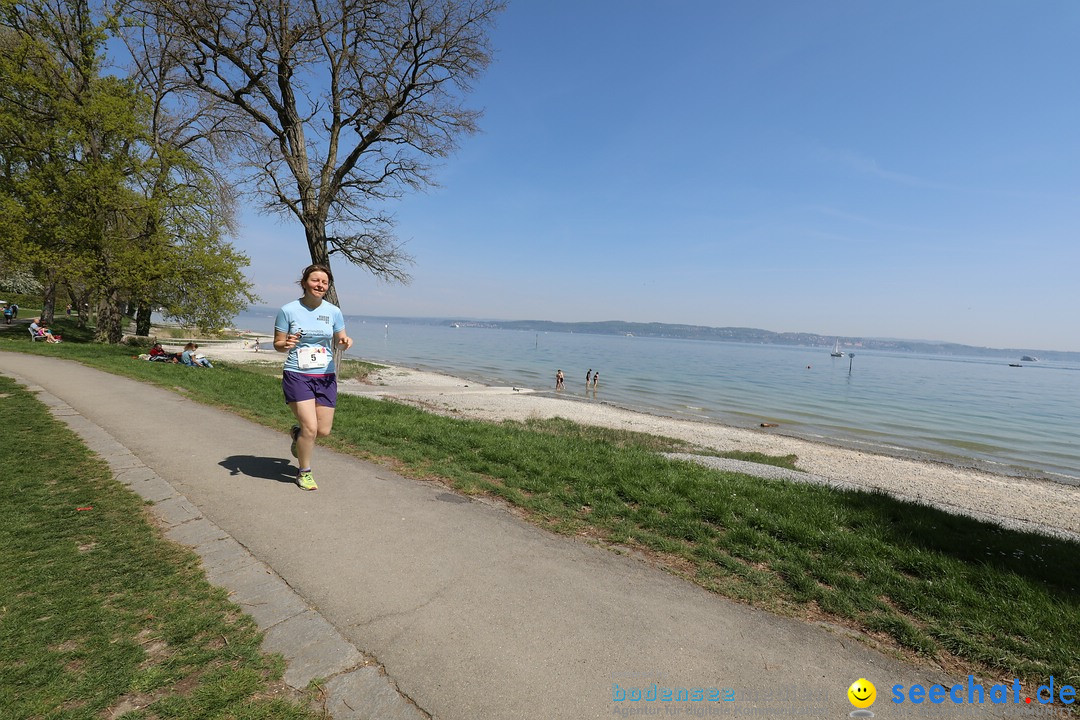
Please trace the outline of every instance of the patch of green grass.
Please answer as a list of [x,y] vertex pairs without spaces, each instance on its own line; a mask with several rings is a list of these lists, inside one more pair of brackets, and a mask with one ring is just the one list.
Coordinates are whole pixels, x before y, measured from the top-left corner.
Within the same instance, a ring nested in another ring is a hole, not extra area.
[[364,361],[345,358],[342,358],[341,362],[336,371],[338,379],[342,380],[357,379],[362,380],[375,371],[384,368],[384,366]]
[[[684,449],[678,441],[573,424],[564,420],[492,423],[447,418],[399,404],[342,395],[329,445],[361,456],[389,460],[406,475],[439,479],[466,493],[486,493],[523,508],[534,521],[557,532],[578,533],[641,549],[710,589],[750,603],[793,614],[825,612],[846,623],[889,636],[898,646],[928,655],[948,652],[979,667],[1043,683],[1050,674],[1063,684],[1080,684],[1080,544],[1017,532],[877,494],[774,481],[667,460],[658,453]],[[232,408],[251,419],[286,430],[292,422],[275,380],[237,365],[209,372],[129,360],[111,347],[22,345],[40,354],[67,355],[110,371],[182,390],[188,397]]]
[[280,697],[282,661],[263,656],[255,623],[228,601],[224,591],[207,584],[196,555],[162,539],[145,515],[143,501],[113,480],[108,468],[30,394],[8,378],[0,377],[0,414],[4,419],[5,442],[0,443],[0,485],[6,500],[0,504],[0,696],[0,718],[101,718],[120,706],[147,710],[124,717],[195,718],[221,717],[311,720],[318,716],[294,699]]
[[725,451],[727,452],[716,453],[718,457],[774,466],[792,470],[797,470],[797,456],[793,454],[779,456],[775,456],[757,452],[743,451]]
[[[281,357],[277,358],[270,357],[256,362],[251,362],[246,364],[245,370],[250,373],[275,378],[280,381],[282,377],[282,362]],[[215,368],[221,363],[215,364]]]

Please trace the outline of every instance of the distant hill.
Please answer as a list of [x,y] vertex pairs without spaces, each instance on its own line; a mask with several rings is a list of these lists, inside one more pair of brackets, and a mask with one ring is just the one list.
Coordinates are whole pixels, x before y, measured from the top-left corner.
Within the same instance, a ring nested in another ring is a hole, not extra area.
[[[442,320],[441,324],[545,332],[567,332],[612,335],[632,335],[636,337],[655,337],[831,348],[838,337],[804,332],[775,332],[756,328],[734,327],[716,327],[661,323],[640,323],[620,321],[588,322],[562,322],[527,320],[510,321]],[[846,352],[865,350],[893,351],[930,354],[1018,359],[1025,354],[1042,359],[1080,362],[1080,352],[1055,351],[1029,348],[1005,349],[972,346],[955,343],[877,338],[839,337],[840,347]]]
[[[988,357],[1017,360],[1026,355],[1045,360],[1080,362],[1080,352],[1057,351],[1034,348],[993,348],[934,341],[834,336],[805,332],[775,332],[757,328],[735,327],[716,327],[663,323],[640,323],[621,321],[587,322],[562,322],[535,320],[514,321],[415,317],[358,316],[351,316],[379,322],[490,328],[527,331],[581,333],[608,335],[633,335],[637,337],[655,337],[828,348],[830,351],[837,339],[845,353],[869,350],[977,357]],[[273,316],[278,308],[254,306],[248,312],[263,312]]]

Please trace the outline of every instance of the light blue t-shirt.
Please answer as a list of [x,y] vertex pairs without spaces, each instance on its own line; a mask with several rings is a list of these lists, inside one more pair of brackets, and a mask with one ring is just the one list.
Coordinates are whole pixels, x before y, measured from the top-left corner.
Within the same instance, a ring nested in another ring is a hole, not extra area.
[[296,347],[288,353],[284,366],[285,370],[304,374],[319,375],[335,373],[335,369],[331,352],[328,367],[304,370],[299,367],[297,355],[304,348],[321,346],[332,352],[332,339],[334,334],[344,329],[344,318],[339,308],[324,300],[315,310],[309,310],[299,299],[283,306],[278,312],[275,322],[275,330],[291,334],[303,330],[303,335]]

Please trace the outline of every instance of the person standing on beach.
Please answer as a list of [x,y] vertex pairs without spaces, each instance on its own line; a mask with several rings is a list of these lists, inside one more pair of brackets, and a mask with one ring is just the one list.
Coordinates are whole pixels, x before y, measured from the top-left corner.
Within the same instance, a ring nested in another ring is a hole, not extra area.
[[590,368],[587,373],[586,378],[586,387],[588,387],[592,373],[592,369]]
[[333,342],[345,351],[352,347],[354,341],[346,334],[343,316],[339,308],[323,300],[333,280],[329,267],[313,263],[304,269],[299,283],[304,296],[282,307],[275,320],[274,349],[288,354],[284,364],[282,385],[285,401],[298,421],[291,431],[291,454],[298,459],[297,485],[304,490],[316,490],[311,463],[316,438],[329,436],[332,428],[337,394],[336,370],[333,357]]
[[562,390],[564,386],[564,375],[563,370],[559,369],[556,375],[556,390]]
[[592,381],[592,386],[594,390],[597,388],[598,382],[599,373],[598,371],[593,374]]

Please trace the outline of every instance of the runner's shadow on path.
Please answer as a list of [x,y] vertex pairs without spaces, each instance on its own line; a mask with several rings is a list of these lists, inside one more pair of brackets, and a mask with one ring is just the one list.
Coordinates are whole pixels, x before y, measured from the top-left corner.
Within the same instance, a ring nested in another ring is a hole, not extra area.
[[296,470],[291,462],[282,458],[264,457],[248,455],[233,455],[221,461],[219,465],[230,471],[231,476],[242,474],[250,477],[277,481],[292,484],[296,483]]

